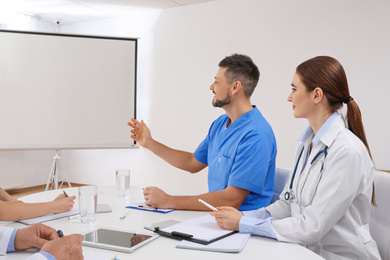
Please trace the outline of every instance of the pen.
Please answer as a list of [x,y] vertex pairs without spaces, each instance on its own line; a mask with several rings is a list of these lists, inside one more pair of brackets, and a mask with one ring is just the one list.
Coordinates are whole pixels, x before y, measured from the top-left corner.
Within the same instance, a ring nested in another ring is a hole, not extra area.
[[143,205],[139,205],[136,207],[141,208],[145,208],[147,210],[157,211],[158,209],[157,208],[153,208],[148,206],[144,207]]
[[57,234],[59,238],[62,238],[64,235],[62,231],[61,230],[57,230]]
[[207,203],[201,199],[198,200],[198,201],[210,209],[214,211],[218,211],[216,208]]
[[120,218],[122,221],[125,217],[126,219],[126,217],[129,213],[129,211],[124,214],[125,215],[120,216]]
[[64,195],[67,197],[69,197],[67,193],[63,190]]

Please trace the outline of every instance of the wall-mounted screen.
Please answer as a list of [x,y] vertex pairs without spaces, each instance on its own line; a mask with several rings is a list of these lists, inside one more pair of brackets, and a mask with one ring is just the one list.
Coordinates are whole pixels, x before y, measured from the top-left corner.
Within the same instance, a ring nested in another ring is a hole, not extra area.
[[126,123],[132,117],[136,116],[136,105],[137,39],[74,35],[39,33],[0,30],[0,150],[54,149],[122,148],[134,146],[134,142],[129,135],[129,128]]

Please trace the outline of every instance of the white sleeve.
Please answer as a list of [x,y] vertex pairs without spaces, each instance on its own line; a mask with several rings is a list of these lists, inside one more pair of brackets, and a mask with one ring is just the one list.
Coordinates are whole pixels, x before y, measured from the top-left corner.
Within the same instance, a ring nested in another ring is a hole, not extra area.
[[0,255],[4,255],[7,253],[7,249],[10,238],[14,229],[9,227],[0,226]]
[[[345,147],[337,147],[336,151],[329,152],[323,174],[311,204],[305,207],[303,213],[293,217],[289,217],[281,219],[275,219],[272,223],[276,234],[279,241],[292,242],[302,244],[311,244],[319,240],[345,215],[354,199],[358,194],[364,173],[368,166],[360,153],[356,150]],[[314,187],[306,188],[305,196],[313,192]],[[274,218],[274,211],[271,204],[268,208]]]
[[260,219],[264,219],[263,220],[271,216],[269,212],[264,207],[257,210],[247,211],[243,211],[244,216],[252,218]]
[[[291,216],[291,206],[290,202],[286,201],[283,197],[267,207],[266,208],[266,209],[274,219],[275,220],[286,218]],[[285,192],[284,190],[282,194],[286,193]]]

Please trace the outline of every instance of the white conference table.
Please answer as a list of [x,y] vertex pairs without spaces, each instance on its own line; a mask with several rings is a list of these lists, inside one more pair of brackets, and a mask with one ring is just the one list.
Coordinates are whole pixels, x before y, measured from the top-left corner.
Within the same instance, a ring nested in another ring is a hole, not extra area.
[[[191,260],[208,259],[218,260],[241,259],[249,260],[252,259],[271,259],[275,260],[280,259],[298,260],[307,259],[324,259],[306,248],[296,244],[279,242],[272,239],[256,236],[251,237],[244,248],[240,253],[223,253],[174,248],[180,241],[162,236],[131,253],[114,252],[120,260],[135,259],[157,259],[161,257],[172,260],[181,259]],[[112,213],[103,213],[97,214],[95,223],[81,223],[79,218],[70,219],[64,218],[45,222],[43,223],[58,230],[62,230],[65,235],[76,233],[84,233],[96,227],[109,227],[123,229],[140,233],[153,233],[144,229],[144,226],[167,220],[174,220],[183,221],[206,215],[208,212],[176,210],[166,214],[157,213],[131,209],[126,209],[124,205],[131,202],[136,203],[143,201],[142,188],[131,187],[130,196],[124,198],[116,197],[115,186],[103,186],[98,188],[98,204],[107,203],[112,209]],[[62,189],[32,194],[19,199],[25,202],[37,202],[50,201],[63,192]],[[15,260],[23,259],[38,250],[33,249],[14,253],[10,253],[4,256],[0,256],[0,259]],[[83,246],[83,252],[102,253],[112,253],[112,251]],[[20,228],[26,227],[25,225],[15,222],[0,222],[1,225]],[[66,188],[65,191],[70,195],[77,195],[78,188]],[[126,217],[122,221],[120,218],[124,213],[128,213]],[[79,203],[76,197],[76,205]]]

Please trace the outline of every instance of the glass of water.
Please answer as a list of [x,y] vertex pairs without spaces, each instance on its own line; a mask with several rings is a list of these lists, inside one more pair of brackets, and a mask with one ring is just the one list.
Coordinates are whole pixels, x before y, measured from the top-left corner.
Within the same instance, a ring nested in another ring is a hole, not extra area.
[[128,196],[130,193],[130,170],[128,169],[117,169],[116,172],[116,185],[117,195],[121,197],[126,196]]
[[95,221],[96,217],[97,205],[97,201],[98,187],[96,186],[82,186],[78,188],[79,194],[79,206],[81,222],[86,223],[90,223]]

